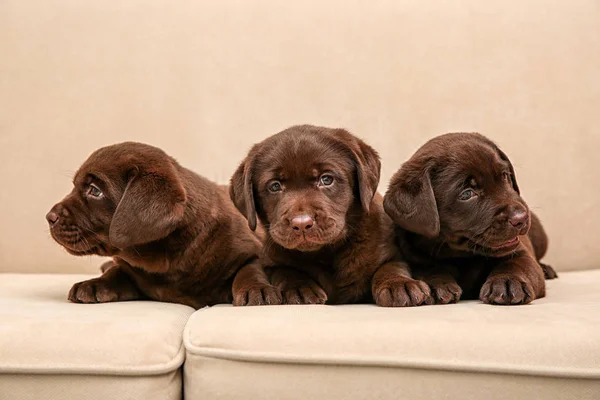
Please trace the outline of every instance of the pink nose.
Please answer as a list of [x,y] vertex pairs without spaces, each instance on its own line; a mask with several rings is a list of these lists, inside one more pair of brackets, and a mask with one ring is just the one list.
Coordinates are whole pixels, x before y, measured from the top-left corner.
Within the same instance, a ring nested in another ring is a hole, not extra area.
[[512,226],[516,228],[521,228],[525,226],[528,222],[528,213],[523,211],[518,211],[513,214],[509,217],[509,221]]
[[300,216],[296,216],[291,219],[290,224],[294,230],[301,231],[305,231],[310,229],[313,227],[314,223],[313,219],[310,216],[306,215],[298,215]]
[[50,225],[52,225],[54,224],[58,221],[59,217],[55,212],[51,211],[46,215],[46,218]]

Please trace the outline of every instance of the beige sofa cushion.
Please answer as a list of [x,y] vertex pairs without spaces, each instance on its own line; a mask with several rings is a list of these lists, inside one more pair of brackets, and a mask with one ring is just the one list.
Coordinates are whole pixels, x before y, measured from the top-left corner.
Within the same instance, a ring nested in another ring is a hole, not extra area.
[[[188,306],[151,302],[130,302],[89,305],[68,303],[66,297],[72,283],[93,277],[86,275],[34,275],[0,274],[0,388],[0,398],[21,399],[52,399],[51,393],[61,394],[55,398],[122,399],[129,398],[152,399],[179,399],[181,392],[180,367],[184,360],[182,333],[185,323],[194,310]],[[87,396],[81,396],[86,391],[90,391]]]
[[220,306],[198,311],[190,318],[183,334],[187,355],[184,371],[186,400],[223,398],[306,399],[321,394],[318,398],[364,398],[395,399],[404,391],[414,399],[460,399],[486,392],[486,399],[515,398],[556,399],[560,398],[599,399],[600,393],[600,270],[580,272],[563,273],[559,279],[548,283],[548,297],[527,306],[511,307],[495,307],[472,301],[454,305],[396,309],[387,309],[366,305],[344,306],[295,306],[240,308]]
[[497,141],[512,158],[524,197],[543,220],[552,239],[547,261],[559,270],[597,268],[600,251],[594,231],[600,224],[600,191],[597,153],[600,143],[597,114],[600,107],[600,8],[597,1],[537,0],[520,1],[492,0],[431,1],[413,0],[346,1],[216,0],[177,2],[158,0],[98,1],[51,0],[1,0],[0,9],[0,202],[6,210],[0,229],[0,271],[95,272],[100,263],[71,257],[48,238],[44,214],[71,189],[70,176],[95,148],[115,142],[135,139],[162,147],[184,165],[218,182],[226,182],[252,144],[290,125],[303,122],[350,129],[378,149],[383,159],[381,190],[385,190],[392,174],[427,138],[450,131],[481,131]]

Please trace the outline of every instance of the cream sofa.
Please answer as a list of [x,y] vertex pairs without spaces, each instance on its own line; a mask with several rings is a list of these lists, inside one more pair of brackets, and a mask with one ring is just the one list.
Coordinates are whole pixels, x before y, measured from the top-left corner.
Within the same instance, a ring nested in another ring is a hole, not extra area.
[[[467,0],[450,2],[392,1],[206,1],[126,0],[121,2],[4,0],[0,4],[0,205],[0,399],[300,399],[506,399],[600,399],[600,248],[596,239],[600,218],[599,116],[600,104],[600,8],[596,1],[528,1],[516,2]],[[379,150],[383,161],[381,191],[397,168],[428,138],[450,131],[480,131],[498,142],[512,159],[525,198],[542,219],[552,242],[546,260],[559,271],[560,279],[548,282],[548,296],[524,307],[494,307],[475,302],[405,309],[385,309],[367,305],[234,308],[224,305],[195,311],[180,305],[149,302],[79,305],[65,301],[72,283],[96,274],[103,259],[71,257],[49,238],[44,214],[70,190],[72,173],[94,148],[125,140],[142,141],[162,147],[184,165],[224,184],[252,143],[297,122],[348,128]]]

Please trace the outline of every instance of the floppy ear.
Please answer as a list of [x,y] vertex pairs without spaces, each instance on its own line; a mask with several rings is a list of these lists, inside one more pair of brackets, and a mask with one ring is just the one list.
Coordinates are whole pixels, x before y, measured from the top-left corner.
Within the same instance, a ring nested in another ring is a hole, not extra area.
[[370,146],[358,138],[359,151],[356,153],[358,172],[358,183],[361,202],[364,210],[368,212],[370,205],[377,190],[380,178],[381,163],[378,153]]
[[501,159],[507,162],[508,162],[511,174],[511,179],[512,185],[515,191],[519,194],[520,194],[520,190],[517,182],[515,173],[514,168],[511,162],[508,157],[498,146],[494,145],[495,148]]
[[256,230],[257,220],[254,197],[251,172],[252,170],[253,159],[249,155],[238,167],[231,179],[231,183],[229,188],[229,192],[231,199],[238,210],[245,216],[248,221],[248,226],[252,231]]
[[124,248],[151,242],[164,238],[174,231],[183,217],[186,198],[186,193],[182,183],[177,174],[173,165],[169,161],[168,166],[152,171],[143,171],[136,167],[130,174],[129,181],[122,197],[114,213],[109,230],[109,240],[112,245],[118,248]]
[[337,137],[351,149],[357,170],[357,182],[359,190],[359,194],[362,207],[367,212],[369,212],[370,205],[377,190],[380,178],[381,163],[378,153],[370,146],[360,139],[352,135],[348,132],[344,130],[338,130]]
[[407,230],[430,238],[437,237],[440,231],[440,224],[436,201],[431,182],[430,167],[423,165],[419,162],[413,162],[409,161],[393,176],[384,198],[384,208],[386,212],[395,223]]

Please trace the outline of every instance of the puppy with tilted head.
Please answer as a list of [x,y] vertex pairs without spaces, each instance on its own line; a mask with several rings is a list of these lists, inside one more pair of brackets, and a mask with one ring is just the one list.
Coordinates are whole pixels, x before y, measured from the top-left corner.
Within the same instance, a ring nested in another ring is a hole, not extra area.
[[282,291],[284,304],[352,303],[373,301],[384,306],[399,306],[420,305],[432,300],[426,283],[412,280],[407,264],[401,261],[395,244],[393,223],[383,210],[382,197],[376,193],[380,175],[380,160],[375,150],[345,130],[306,125],[291,127],[255,145],[233,175],[230,187],[231,197],[238,208],[247,218],[250,228],[254,230],[261,224],[265,230],[264,250],[260,260],[266,267],[272,283]]
[[434,138],[419,149],[392,178],[384,200],[385,210],[398,226],[397,241],[403,255],[410,264],[416,277],[429,283],[435,302],[441,304],[456,302],[461,298],[480,298],[484,303],[501,305],[524,304],[545,296],[545,278],[557,277],[552,268],[539,262],[547,250],[547,237],[539,220],[530,210],[521,196],[514,169],[508,157],[491,141],[478,133],[451,133]]
[[56,204],[46,216],[52,237],[71,254],[109,256],[113,259],[102,266],[103,273],[100,277],[75,284],[68,295],[69,300],[78,303],[94,303],[146,299],[185,304],[196,308],[219,303],[233,303],[240,305],[281,304],[281,293],[270,284],[258,260],[261,245],[259,239],[248,229],[246,221],[230,201],[227,190],[183,167],[158,148],[139,143],[127,142],[102,148],[94,152],[80,168],[73,179],[74,189],[62,201]]

